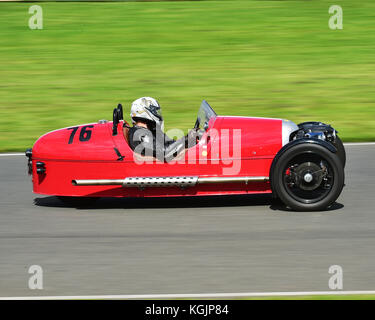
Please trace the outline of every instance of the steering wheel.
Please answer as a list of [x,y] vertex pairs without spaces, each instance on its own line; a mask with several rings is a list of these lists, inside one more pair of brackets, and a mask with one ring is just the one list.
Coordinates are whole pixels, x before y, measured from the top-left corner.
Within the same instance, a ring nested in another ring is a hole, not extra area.
[[193,129],[195,129],[197,131],[199,128],[200,123],[200,119],[198,116]]
[[201,120],[198,116],[194,126],[192,130],[196,133],[195,134],[196,144],[199,143],[199,142],[203,135],[206,131],[205,129],[201,129],[199,128]]

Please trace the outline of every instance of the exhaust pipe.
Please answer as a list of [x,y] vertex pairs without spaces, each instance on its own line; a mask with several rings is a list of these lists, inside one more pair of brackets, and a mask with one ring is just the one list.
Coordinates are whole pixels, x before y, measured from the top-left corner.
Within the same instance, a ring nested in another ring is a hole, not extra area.
[[92,186],[111,185],[122,185],[124,180],[122,179],[104,179],[98,180],[100,179],[94,180],[96,179],[92,180],[72,180],[72,184],[75,186]]
[[179,177],[130,177],[123,179],[107,179],[95,180],[97,179],[89,180],[72,180],[72,184],[75,186],[92,186],[115,185],[121,185],[124,187],[138,187],[142,188],[149,187],[169,187],[174,186],[183,187],[194,186],[198,184],[210,184],[233,183],[264,182],[268,181],[270,177],[261,176],[253,177],[249,176],[241,177],[212,177],[183,176]]

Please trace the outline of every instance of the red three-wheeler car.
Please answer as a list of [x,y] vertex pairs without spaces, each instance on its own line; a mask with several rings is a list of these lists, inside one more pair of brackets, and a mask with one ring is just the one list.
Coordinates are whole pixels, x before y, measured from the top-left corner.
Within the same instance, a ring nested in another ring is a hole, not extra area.
[[50,132],[39,138],[31,149],[27,149],[29,171],[32,176],[34,193],[59,196],[64,201],[82,199],[92,201],[101,197],[167,197],[254,194],[271,193],[293,210],[302,211],[323,210],[331,206],[339,196],[344,186],[345,151],[342,143],[332,126],[317,122],[307,122],[297,125],[289,120],[264,118],[225,116],[218,116],[207,102],[203,100],[193,129],[198,132],[196,144],[174,155],[171,161],[160,161],[150,156],[146,156],[133,152],[128,143],[129,124],[123,120],[121,104],[113,110],[113,121],[101,120],[95,123],[74,126]]

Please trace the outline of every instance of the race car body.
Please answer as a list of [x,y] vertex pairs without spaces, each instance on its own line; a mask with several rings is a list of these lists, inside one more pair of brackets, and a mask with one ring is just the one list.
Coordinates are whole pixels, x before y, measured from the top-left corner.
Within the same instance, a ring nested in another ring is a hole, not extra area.
[[34,193],[70,197],[155,197],[271,193],[280,198],[289,206],[297,210],[316,210],[326,208],[336,200],[340,193],[344,183],[345,151],[334,129],[321,123],[306,123],[298,126],[290,121],[279,119],[221,116],[217,115],[206,101],[202,101],[194,129],[202,132],[194,145],[175,155],[171,162],[162,161],[133,152],[128,143],[128,134],[129,126],[122,118],[122,107],[115,108],[113,120],[70,127],[50,132],[39,138],[31,149],[25,152],[29,159],[29,170],[32,175]]

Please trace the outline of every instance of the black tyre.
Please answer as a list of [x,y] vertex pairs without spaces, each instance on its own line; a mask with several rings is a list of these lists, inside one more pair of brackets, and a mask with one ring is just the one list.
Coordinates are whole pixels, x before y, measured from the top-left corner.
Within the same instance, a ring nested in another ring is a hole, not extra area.
[[272,189],[283,202],[287,206],[294,210],[301,211],[311,211],[324,210],[334,203],[339,196],[344,186],[344,169],[341,161],[336,153],[333,153],[321,145],[305,143],[291,147],[284,152],[276,159],[271,174],[271,179]]
[[58,199],[62,201],[65,205],[72,207],[85,207],[93,205],[99,198],[97,197],[84,197],[66,196],[58,196]]

